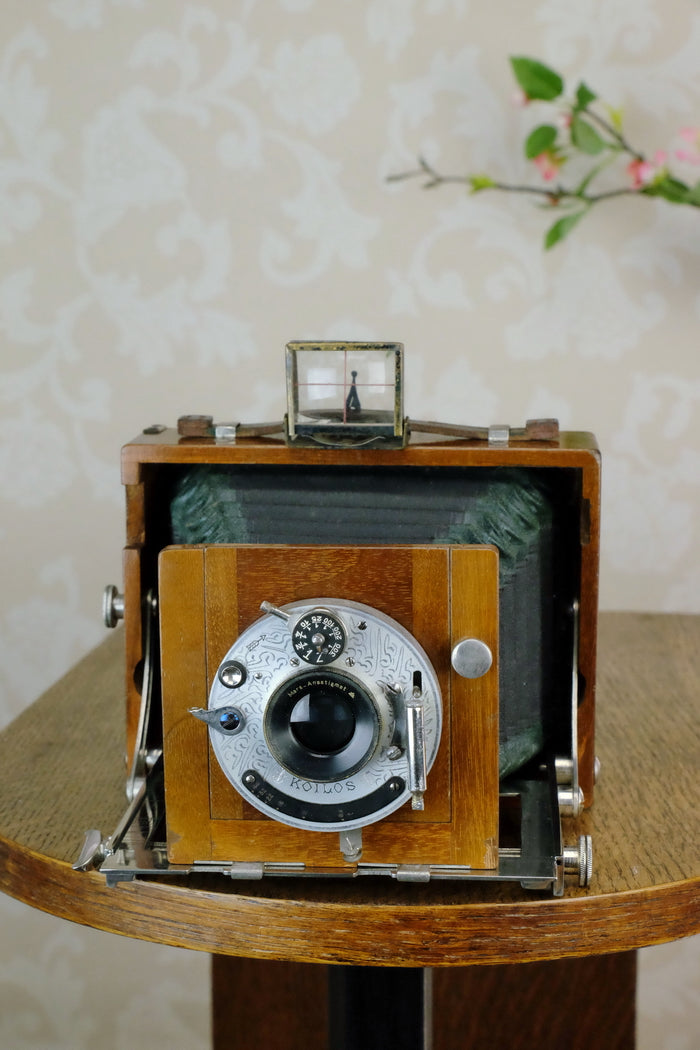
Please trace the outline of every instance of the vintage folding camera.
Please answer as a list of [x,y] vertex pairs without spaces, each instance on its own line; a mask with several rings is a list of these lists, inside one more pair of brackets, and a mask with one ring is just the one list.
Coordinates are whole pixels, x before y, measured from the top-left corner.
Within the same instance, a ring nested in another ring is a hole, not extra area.
[[508,880],[561,894],[567,873],[586,886],[592,870],[590,837],[563,846],[560,817],[576,817],[592,801],[594,773],[593,730],[599,536],[599,453],[590,433],[560,433],[555,420],[531,421],[523,429],[469,427],[403,419],[403,350],[399,344],[297,342],[286,348],[288,403],[284,422],[255,426],[184,416],[175,430],[152,426],[122,450],[127,530],[123,591],[106,589],[105,621],[125,620],[129,805],[111,837],[90,831],[76,868],[100,867],[110,883],[146,873],[218,872],[246,880],[271,875],[382,875],[419,883],[435,878]]

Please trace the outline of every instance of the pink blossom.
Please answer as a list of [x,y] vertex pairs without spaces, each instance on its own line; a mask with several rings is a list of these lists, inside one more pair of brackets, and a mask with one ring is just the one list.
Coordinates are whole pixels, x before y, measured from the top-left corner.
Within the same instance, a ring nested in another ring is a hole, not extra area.
[[519,108],[523,108],[530,103],[530,98],[522,89],[518,88],[512,94],[511,98],[513,105]]
[[661,172],[667,160],[667,154],[663,151],[657,151],[654,155],[653,161],[649,161],[640,159],[635,159],[630,162],[627,167],[627,172],[631,179],[632,183],[634,189],[641,189],[651,183]]
[[675,151],[676,158],[684,162],[696,165],[700,165],[700,128],[694,127],[685,127],[679,130],[679,136],[691,145],[691,149],[682,148]]
[[649,162],[636,159],[627,164],[627,172],[631,179],[633,187],[638,190],[652,181],[654,174],[654,166]]
[[545,181],[551,181],[555,179],[560,168],[563,162],[563,158],[559,157],[552,150],[547,150],[535,157],[533,161],[540,174]]

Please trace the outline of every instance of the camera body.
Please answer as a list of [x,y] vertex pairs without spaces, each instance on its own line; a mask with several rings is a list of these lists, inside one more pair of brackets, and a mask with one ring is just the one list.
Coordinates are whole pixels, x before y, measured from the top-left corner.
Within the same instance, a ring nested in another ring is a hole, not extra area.
[[[123,449],[122,466],[127,505],[123,595],[108,589],[106,621],[125,620],[129,814],[108,842],[93,840],[77,866],[100,866],[111,882],[145,871],[219,871],[234,876],[384,874],[408,881],[448,878],[503,879],[560,893],[568,870],[584,885],[590,876],[590,840],[568,849],[561,843],[560,816],[577,816],[592,799],[600,480],[600,457],[592,434],[560,432],[551,421],[514,431],[499,426],[485,430],[402,420],[400,388],[403,349],[395,344],[289,344],[287,372],[291,391],[285,425],[217,425],[207,417],[184,417],[176,430],[151,427]],[[326,376],[313,355],[344,355],[340,416],[300,405],[301,375]],[[365,431],[360,399],[374,353],[391,362],[390,380],[366,385],[390,398]]]

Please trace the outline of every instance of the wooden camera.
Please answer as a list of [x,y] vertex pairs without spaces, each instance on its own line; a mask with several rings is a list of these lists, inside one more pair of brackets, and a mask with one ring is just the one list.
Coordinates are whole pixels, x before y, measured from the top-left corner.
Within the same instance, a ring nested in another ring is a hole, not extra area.
[[152,426],[122,450],[128,521],[123,593],[107,588],[105,622],[125,620],[129,807],[110,839],[91,831],[77,867],[100,867],[110,882],[149,872],[214,871],[245,879],[271,875],[389,875],[404,882],[448,878],[512,880],[562,893],[567,872],[586,885],[592,868],[590,839],[563,846],[560,816],[576,817],[593,798],[593,731],[599,530],[599,453],[590,433],[560,433],[555,421],[531,421],[521,431],[499,426],[481,429],[403,419],[401,346],[397,344],[291,344],[287,348],[288,406],[284,423],[260,425],[215,424],[209,417],[183,417],[176,431]]

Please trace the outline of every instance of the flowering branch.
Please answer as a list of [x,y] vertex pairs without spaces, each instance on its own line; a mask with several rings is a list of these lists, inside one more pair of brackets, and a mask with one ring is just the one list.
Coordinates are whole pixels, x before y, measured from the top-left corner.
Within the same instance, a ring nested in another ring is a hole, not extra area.
[[[556,122],[539,124],[529,133],[524,144],[525,157],[533,163],[546,185],[520,185],[499,181],[488,175],[443,175],[423,158],[418,158],[418,169],[389,177],[389,182],[419,177],[424,178],[423,188],[434,188],[449,183],[464,184],[471,193],[493,190],[509,193],[523,193],[542,198],[548,205],[567,210],[547,231],[543,245],[547,250],[563,239],[595,205],[612,198],[631,195],[663,198],[672,203],[700,207],[700,180],[691,186],[669,173],[666,153],[657,152],[651,160],[631,145],[623,134],[620,113],[608,108],[609,120],[592,108],[599,98],[584,82],[579,83],[572,101],[564,99],[564,82],[560,75],[540,62],[526,57],[513,56],[509,60],[519,88],[519,101],[524,105],[537,101],[557,104],[559,110]],[[613,189],[593,190],[593,183],[602,172],[620,158],[626,161],[626,183]],[[700,166],[700,129],[684,128],[679,134],[692,148],[675,150],[677,159]],[[576,183],[567,185],[559,180],[560,169],[575,155],[591,163],[588,170]]]

